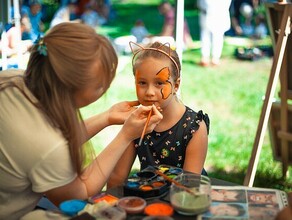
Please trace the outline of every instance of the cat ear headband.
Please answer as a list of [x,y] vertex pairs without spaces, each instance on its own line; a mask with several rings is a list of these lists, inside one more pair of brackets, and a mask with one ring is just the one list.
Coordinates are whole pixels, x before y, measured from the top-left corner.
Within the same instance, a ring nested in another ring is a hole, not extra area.
[[[156,48],[150,48],[152,47],[147,48],[143,47],[143,46],[131,41],[129,43],[131,50],[133,54],[132,63],[133,66],[136,55],[142,51],[149,50],[156,51],[162,53],[168,57],[173,63],[176,67],[178,75],[179,77],[180,73],[179,67],[176,61],[172,58],[170,54],[171,50],[170,45],[169,43],[162,44],[160,47]],[[168,53],[160,49],[163,46],[167,46],[169,49]],[[134,50],[133,44],[139,48],[138,50]]]

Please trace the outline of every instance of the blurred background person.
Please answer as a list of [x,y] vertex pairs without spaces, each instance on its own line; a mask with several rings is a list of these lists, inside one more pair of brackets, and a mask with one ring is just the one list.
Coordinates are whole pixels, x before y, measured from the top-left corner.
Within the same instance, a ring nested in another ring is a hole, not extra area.
[[107,22],[115,18],[116,16],[116,14],[112,7],[112,5],[111,0],[90,0],[93,1],[97,2],[97,11]]
[[111,20],[115,19],[116,15],[116,13],[114,9],[112,8],[112,4],[110,0],[79,0],[78,7],[79,5],[80,14],[83,14],[87,4],[91,5],[92,9],[98,13],[99,17],[103,19],[103,24],[105,24],[109,22]]
[[149,36],[149,33],[143,21],[144,20],[139,19],[137,20],[136,20],[134,25],[131,29],[131,34],[136,37],[137,43],[142,43],[143,40]]
[[51,28],[60,23],[65,22],[81,22],[81,21],[78,14],[79,12],[78,4],[78,0],[70,0],[67,5],[60,7],[56,12],[50,24],[50,28]]
[[259,39],[265,38],[268,34],[268,29],[265,16],[263,15],[265,14],[258,14],[255,19],[255,28],[253,36],[254,38]]
[[260,39],[266,37],[268,34],[268,30],[267,26],[266,17],[265,7],[263,3],[268,1],[266,0],[233,0],[231,6],[230,10],[231,16],[231,21],[232,27],[228,33],[229,35],[234,36],[240,36]]
[[85,9],[81,16],[81,19],[82,23],[86,24],[90,26],[95,29],[99,26],[100,26],[106,23],[106,19],[99,15],[97,11],[95,11],[93,6],[91,5],[93,4],[88,3],[85,7]]
[[[27,52],[29,50],[33,43],[31,39],[22,39],[24,38],[19,39],[18,34],[19,34],[17,29],[13,24],[6,33],[6,39],[1,39],[0,42],[0,51],[2,54],[2,50],[5,50],[8,57],[10,57],[14,55],[17,55],[18,49],[23,54]],[[30,32],[30,24],[26,17],[22,17],[20,21],[20,28],[21,34]]]
[[201,60],[199,64],[202,66],[207,66],[211,63],[213,65],[219,65],[223,47],[224,41],[224,35],[227,30],[229,30],[231,25],[230,18],[229,7],[230,9],[231,0],[198,0],[197,2],[199,10],[200,37],[201,43]]
[[[158,7],[159,13],[164,17],[164,21],[161,32],[160,32],[159,36],[166,36],[173,37],[174,39],[175,25],[176,21],[175,16],[175,8],[167,1],[163,1]],[[192,48],[194,47],[194,43],[192,37],[190,33],[189,27],[187,22],[185,18],[184,21],[184,31],[183,35],[184,41],[184,45],[185,49],[188,48]]]
[[242,3],[240,7],[240,13],[242,16],[242,20],[239,25],[238,25],[236,29],[238,34],[241,35],[248,37],[250,37],[253,35],[254,31],[254,27],[252,22],[253,20],[253,7],[246,3]]
[[36,39],[44,34],[44,25],[42,19],[42,13],[41,8],[42,10],[42,5],[40,0],[30,0],[29,3],[29,7],[30,9],[28,13],[28,17],[31,25],[31,30],[30,34],[32,42],[36,41]]

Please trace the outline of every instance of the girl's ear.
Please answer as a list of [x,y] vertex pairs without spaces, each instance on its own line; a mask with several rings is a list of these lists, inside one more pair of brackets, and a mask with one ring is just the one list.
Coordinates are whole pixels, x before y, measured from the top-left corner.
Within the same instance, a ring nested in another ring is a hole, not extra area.
[[176,93],[179,89],[181,81],[181,78],[178,78],[174,83],[174,89]]

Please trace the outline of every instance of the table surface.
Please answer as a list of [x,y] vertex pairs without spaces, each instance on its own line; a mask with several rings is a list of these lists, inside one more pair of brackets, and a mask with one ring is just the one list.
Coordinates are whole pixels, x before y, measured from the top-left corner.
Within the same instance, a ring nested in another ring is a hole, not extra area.
[[[211,180],[212,187],[213,186],[218,186],[216,185],[223,186],[234,186],[239,185],[234,183],[233,183],[215,178],[209,177]],[[158,197],[154,198],[149,198],[145,199],[148,205],[149,204],[157,202],[163,202],[170,203],[168,194]],[[108,193],[117,197],[120,198],[124,197],[123,188],[124,187],[121,186],[113,188],[107,190]],[[192,219],[194,220],[194,216],[186,216],[179,214],[176,212],[174,212],[174,213],[171,217],[176,220],[185,220]],[[129,215],[128,213],[127,218],[127,220],[137,220],[141,219],[146,216],[142,212],[141,214]]]

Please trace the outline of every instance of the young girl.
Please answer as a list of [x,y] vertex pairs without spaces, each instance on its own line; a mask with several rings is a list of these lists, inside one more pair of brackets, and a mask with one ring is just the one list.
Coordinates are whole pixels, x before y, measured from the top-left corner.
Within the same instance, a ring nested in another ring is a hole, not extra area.
[[136,88],[136,93],[140,104],[148,106],[153,104],[162,110],[163,118],[156,127],[154,131],[144,136],[141,146],[139,146],[139,139],[136,139],[127,149],[117,164],[112,174],[108,183],[108,187],[110,187],[121,184],[128,176],[136,156],[138,155],[141,165],[140,169],[143,169],[150,165],[155,166],[161,164],[165,164],[182,168],[186,171],[197,173],[202,173],[207,151],[208,141],[209,119],[207,114],[203,114],[203,111],[195,112],[178,100],[177,94],[180,84],[180,76],[181,66],[177,53],[168,46],[155,42],[149,47],[145,48],[141,47],[135,51],[133,59],[133,70],[135,78]]

